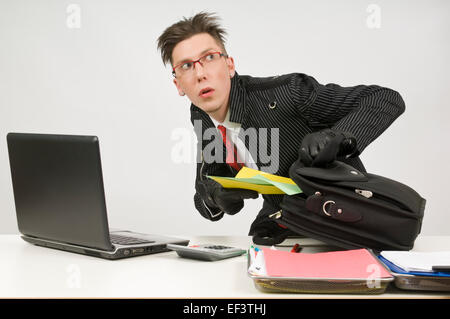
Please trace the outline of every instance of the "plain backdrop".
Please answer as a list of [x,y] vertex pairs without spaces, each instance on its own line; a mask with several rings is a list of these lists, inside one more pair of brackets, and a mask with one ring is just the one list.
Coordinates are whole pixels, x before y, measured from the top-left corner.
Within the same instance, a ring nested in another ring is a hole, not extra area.
[[[450,130],[448,126],[450,90],[450,1],[293,1],[279,0],[225,1],[173,0],[169,1],[99,0],[82,1],[0,0],[0,233],[18,233],[6,141],[7,132],[22,132],[97,135],[100,141],[107,206],[110,226],[152,233],[206,235],[246,235],[252,221],[262,205],[262,199],[247,201],[244,209],[236,216],[225,216],[221,221],[213,223],[201,217],[193,203],[195,172],[195,157],[180,163],[174,155],[181,136],[191,145],[195,145],[187,98],[178,96],[169,67],[164,65],[156,48],[156,40],[163,30],[183,17],[189,17],[200,11],[216,12],[228,32],[227,51],[234,58],[238,73],[256,76],[268,76],[296,72],[312,75],[321,83],[335,83],[345,86],[361,84],[376,84],[392,88],[400,92],[406,103],[406,112],[383,134],[365,150],[361,157],[368,171],[398,180],[416,189],[427,201],[422,233],[426,235],[450,235],[450,214],[448,206],[450,176],[448,167]],[[79,12],[79,21],[73,14]]]

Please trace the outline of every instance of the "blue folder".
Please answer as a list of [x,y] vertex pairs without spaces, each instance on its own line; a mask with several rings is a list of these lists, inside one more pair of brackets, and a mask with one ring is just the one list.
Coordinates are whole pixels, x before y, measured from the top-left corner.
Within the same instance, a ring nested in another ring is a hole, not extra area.
[[425,272],[411,271],[413,272],[406,271],[396,265],[380,255],[376,257],[378,257],[391,271],[399,274],[403,274],[419,276],[438,277],[450,277],[450,273],[446,272]]

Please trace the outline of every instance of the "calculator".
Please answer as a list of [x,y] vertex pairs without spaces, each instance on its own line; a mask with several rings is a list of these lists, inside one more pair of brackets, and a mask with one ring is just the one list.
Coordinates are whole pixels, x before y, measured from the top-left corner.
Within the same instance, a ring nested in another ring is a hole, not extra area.
[[238,256],[242,255],[247,251],[239,248],[220,245],[209,244],[197,245],[185,246],[173,244],[167,244],[167,248],[176,251],[180,257],[208,261],[215,261]]

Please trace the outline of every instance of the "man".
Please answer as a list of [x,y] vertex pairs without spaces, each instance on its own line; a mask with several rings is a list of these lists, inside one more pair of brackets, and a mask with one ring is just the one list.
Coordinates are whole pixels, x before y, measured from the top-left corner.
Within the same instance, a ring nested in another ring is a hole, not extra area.
[[[215,222],[226,214],[233,215],[242,209],[245,199],[258,197],[257,192],[240,189],[224,189],[217,183],[209,179],[204,175],[234,176],[243,165],[258,169],[282,176],[288,176],[288,169],[299,157],[305,165],[324,166],[338,158],[360,170],[366,171],[358,155],[394,121],[406,109],[403,100],[397,91],[375,85],[361,85],[350,87],[342,87],[336,84],[321,85],[311,76],[299,73],[263,78],[238,75],[235,69],[234,59],[227,54],[224,43],[225,32],[217,22],[217,16],[202,12],[188,19],[184,18],[166,29],[158,40],[158,46],[164,63],[172,63],[174,82],[180,96],[187,96],[191,102],[191,121],[194,126],[199,122],[201,130],[196,130],[200,159],[197,164],[197,171],[194,200],[196,208],[202,216]],[[263,195],[264,201],[263,207],[250,228],[250,235],[272,236],[286,231],[266,217],[279,210],[279,205],[285,195]],[[215,128],[223,139],[224,160],[210,160],[218,154],[205,152],[208,145],[205,141],[205,131]],[[269,164],[261,153],[261,147],[269,150],[264,154],[276,154]]]

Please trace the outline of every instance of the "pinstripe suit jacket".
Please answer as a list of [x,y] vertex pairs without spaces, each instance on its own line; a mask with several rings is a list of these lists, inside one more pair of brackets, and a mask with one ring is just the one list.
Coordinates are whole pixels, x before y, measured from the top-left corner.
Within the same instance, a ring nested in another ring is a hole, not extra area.
[[[298,159],[298,152],[303,138],[306,134],[326,128],[331,128],[352,133],[356,137],[358,152],[344,161],[364,172],[364,167],[358,156],[368,145],[390,126],[393,121],[405,110],[404,102],[399,93],[391,89],[373,85],[360,85],[349,87],[343,87],[336,84],[321,85],[313,77],[300,73],[295,73],[272,77],[262,78],[240,75],[236,74],[232,79],[229,101],[230,121],[241,123],[241,131],[250,132],[244,142],[258,166],[261,170],[282,176],[288,176],[290,165]],[[203,155],[205,147],[216,137],[205,139],[204,132],[209,128],[214,128],[214,124],[206,113],[191,103],[191,121],[195,128],[198,142],[196,188],[194,199],[195,206],[202,216],[213,221],[221,219],[225,213],[207,206],[198,187],[199,181],[205,178],[204,175],[234,176],[237,172],[227,165],[224,160],[213,162],[207,160]],[[279,205],[284,195],[264,195],[264,205],[258,216],[266,215],[279,210]],[[278,148],[280,156],[275,156],[279,163],[266,163],[267,158],[259,155],[261,148],[266,149],[265,154],[272,154],[273,145],[270,130],[278,127],[279,141]],[[248,144],[252,141],[258,141],[258,146]]]

